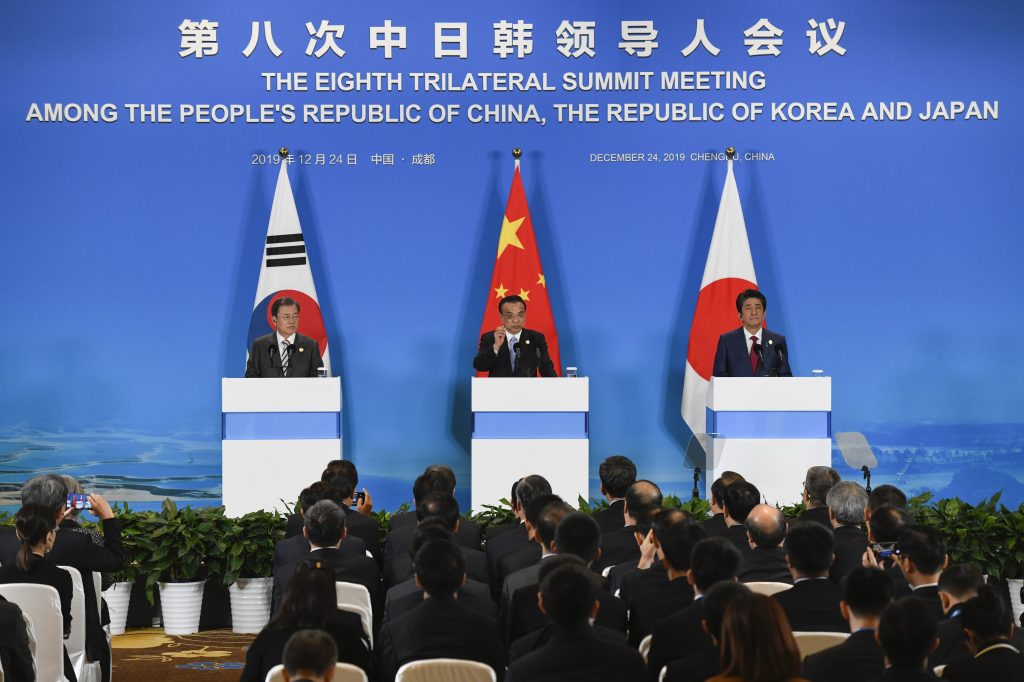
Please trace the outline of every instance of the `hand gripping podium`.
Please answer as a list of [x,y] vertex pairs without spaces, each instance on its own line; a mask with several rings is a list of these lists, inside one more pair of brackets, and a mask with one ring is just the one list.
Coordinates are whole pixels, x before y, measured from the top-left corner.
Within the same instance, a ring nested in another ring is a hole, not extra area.
[[809,466],[831,466],[831,378],[827,377],[713,377],[707,395],[707,420],[706,473],[708,481],[714,481],[724,471],[735,471],[754,484],[769,504],[793,504],[801,499],[803,478]]
[[471,504],[474,511],[480,511],[483,504],[497,504],[500,499],[509,497],[512,484],[518,479],[531,474],[541,474],[551,483],[553,492],[574,505],[579,495],[588,496],[589,438],[589,379],[585,377],[571,378],[474,378],[472,384],[473,431],[472,436]]
[[227,515],[233,517],[257,510],[285,509],[281,500],[292,502],[301,490],[319,478],[328,461],[341,458],[341,378],[328,378],[248,379],[222,378],[222,496]]

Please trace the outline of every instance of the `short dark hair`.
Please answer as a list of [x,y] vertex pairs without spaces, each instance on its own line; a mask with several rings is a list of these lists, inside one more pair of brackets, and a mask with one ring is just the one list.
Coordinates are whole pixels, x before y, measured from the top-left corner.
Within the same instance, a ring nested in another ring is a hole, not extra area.
[[723,506],[732,519],[740,523],[744,522],[752,509],[760,502],[761,496],[757,488],[749,482],[744,480],[735,482],[726,488],[724,495]]
[[571,554],[558,554],[542,561],[539,565],[540,567],[537,575],[538,587],[552,571],[561,566],[568,565],[573,565],[583,567],[587,567],[587,563],[582,559],[575,555]]
[[422,498],[432,492],[438,492],[453,493],[454,489],[449,478],[443,474],[436,471],[428,470],[415,479],[413,487],[414,501],[417,506]]
[[833,486],[840,482],[841,478],[838,472],[830,466],[812,466],[807,471],[805,476],[804,487],[808,494],[809,501],[817,505],[825,505],[827,495]]
[[585,623],[590,614],[597,597],[597,578],[590,570],[582,566],[570,564],[559,566],[550,572],[539,585],[545,612],[550,620],[557,625],[568,628],[576,627]]
[[942,535],[935,529],[924,525],[916,524],[905,528],[899,537],[898,545],[901,558],[911,560],[919,572],[926,574],[935,574],[940,572],[946,559],[947,551],[946,543]]
[[944,592],[961,601],[977,595],[979,589],[985,582],[980,569],[973,564],[965,563],[950,564],[941,574],[938,583],[939,591]]
[[455,527],[459,520],[460,509],[457,501],[451,493],[437,492],[431,492],[424,496],[419,502],[416,509],[416,516],[419,521],[432,517],[438,517],[442,519],[447,527],[454,532]]
[[564,518],[573,512],[572,507],[559,498],[544,506],[538,517],[538,521],[535,527],[536,532],[540,540],[545,547],[551,547],[552,543],[555,538],[557,528]]
[[1012,612],[1008,605],[993,588],[987,585],[983,585],[976,596],[968,600],[962,605],[961,616],[963,627],[972,631],[978,644],[1009,637],[1013,619]]
[[937,626],[936,618],[928,604],[919,597],[907,596],[891,604],[881,615],[877,633],[879,641],[887,658],[892,665],[905,668],[915,668],[920,667],[931,650],[936,638]]
[[619,455],[614,455],[605,459],[599,466],[599,476],[602,484],[609,495],[616,498],[624,497],[627,489],[636,481],[637,470],[635,465],[629,458]]
[[736,303],[737,312],[742,312],[743,305],[747,299],[753,298],[760,299],[763,308],[766,312],[767,306],[766,297],[757,289],[746,289],[737,296]]
[[756,546],[765,549],[777,547],[785,537],[787,528],[784,512],[776,508],[772,508],[773,512],[772,517],[766,521],[759,522],[748,514],[744,522],[744,527],[748,531]]
[[355,466],[352,462],[345,460],[337,459],[329,461],[321,475],[321,480],[325,482],[336,476],[345,476],[351,479],[354,485],[358,485],[358,474]]
[[445,464],[431,464],[424,469],[424,474],[433,472],[439,474],[449,482],[451,490],[454,490],[457,484],[457,480],[454,472],[452,468]]
[[337,661],[337,646],[332,636],[322,630],[307,629],[295,632],[287,641],[283,650],[282,663],[290,676],[295,676],[302,671],[314,672],[318,677],[326,674],[328,670],[333,669]]
[[516,303],[521,303],[524,307],[524,313],[526,309],[526,302],[520,295],[508,295],[499,300],[498,305],[499,316],[503,314],[503,307],[505,304]]
[[873,512],[880,507],[884,505],[890,505],[902,508],[906,508],[907,504],[907,498],[904,492],[892,485],[888,484],[884,484],[872,489],[868,496],[868,508]]
[[[554,536],[554,541],[559,554],[568,554],[577,556],[589,564],[595,559],[601,540],[601,531],[599,525],[590,515],[577,512],[568,513],[558,524]],[[542,515],[542,519],[548,513],[546,508]],[[545,525],[542,520],[541,526]]]
[[625,500],[625,505],[630,515],[635,519],[643,515],[646,510],[661,507],[663,500],[663,496],[659,487],[651,481],[643,479],[636,481],[629,486],[624,496]]
[[690,556],[694,546],[700,541],[706,538],[707,534],[703,527],[693,522],[689,515],[680,510],[672,509],[664,509],[655,514],[651,524],[655,537],[659,543],[664,560],[676,571],[690,570]]
[[434,540],[444,540],[453,541],[453,534],[440,517],[430,517],[420,522],[413,534],[410,546],[409,555],[415,562],[415,556],[419,549],[428,542]]
[[719,641],[721,638],[721,627],[724,614],[729,603],[738,596],[750,594],[751,590],[743,583],[731,580],[717,582],[711,586],[701,601],[703,613],[703,617],[707,624],[708,632]]
[[881,569],[860,566],[851,571],[844,579],[842,584],[843,600],[854,614],[859,617],[878,617],[888,606],[893,600],[895,593],[895,586],[892,577]]
[[415,573],[427,594],[433,596],[444,596],[453,594],[461,585],[466,572],[466,561],[461,549],[453,541],[437,539],[426,542],[416,554],[414,559]]
[[904,528],[913,523],[913,517],[907,509],[892,505],[884,505],[873,510],[869,524],[870,531],[875,542],[897,542]]
[[557,495],[548,493],[535,495],[524,508],[524,514],[527,522],[536,529],[539,523],[539,518],[542,511],[547,505],[555,501],[561,501],[562,498]]
[[324,498],[324,493],[329,489],[329,484],[323,481],[317,481],[301,491],[299,495],[299,505],[303,513],[307,511],[315,504]]
[[295,306],[298,312],[302,312],[299,303],[293,298],[285,296],[275,300],[271,307],[271,312],[272,318],[276,318],[281,307],[286,306]]
[[827,573],[834,559],[834,535],[832,531],[821,524],[813,521],[798,521],[792,525],[786,535],[785,542],[785,550],[793,567],[800,573],[807,576],[819,576]]
[[725,489],[735,482],[745,480],[741,474],[731,471],[725,471],[712,483],[711,490],[711,502],[720,507],[723,506]]
[[734,544],[722,537],[711,537],[699,541],[694,545],[690,558],[690,573],[697,588],[703,593],[715,583],[726,580],[731,580],[736,577],[741,557],[739,551]]
[[325,499],[316,503],[305,512],[304,519],[304,525],[308,539],[313,544],[319,547],[328,547],[337,545],[343,536],[346,527],[344,510],[335,502]]
[[339,475],[331,478],[328,482],[330,486],[337,490],[343,501],[353,496],[355,491],[355,482],[347,476]]
[[549,495],[553,492],[550,484],[542,475],[529,475],[520,480],[515,487],[515,495],[518,501],[519,505],[524,511],[534,497],[541,495]]

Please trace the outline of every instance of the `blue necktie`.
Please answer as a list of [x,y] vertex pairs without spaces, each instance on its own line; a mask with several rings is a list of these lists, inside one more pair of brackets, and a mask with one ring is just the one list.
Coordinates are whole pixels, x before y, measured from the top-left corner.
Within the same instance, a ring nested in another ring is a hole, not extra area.
[[509,341],[510,360],[511,362],[513,373],[515,372],[516,366],[516,355],[514,351],[514,348],[517,341],[517,336],[512,336]]

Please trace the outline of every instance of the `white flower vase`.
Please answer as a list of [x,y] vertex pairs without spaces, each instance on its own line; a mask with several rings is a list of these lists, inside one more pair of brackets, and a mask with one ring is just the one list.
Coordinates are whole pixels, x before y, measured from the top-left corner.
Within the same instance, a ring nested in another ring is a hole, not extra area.
[[169,635],[178,635],[193,634],[198,633],[205,580],[196,582],[172,583],[159,582],[162,618],[165,633]]
[[236,633],[259,633],[270,620],[271,596],[273,579],[269,577],[260,578],[238,579],[229,588],[232,618],[232,630]]
[[1020,627],[1020,619],[1023,612],[1024,614],[1024,601],[1022,593],[1022,589],[1024,589],[1024,579],[1009,579],[1008,582],[1010,601],[1013,615],[1013,621],[1015,626]]
[[107,605],[110,619],[110,629],[111,635],[122,635],[125,631],[131,593],[134,582],[128,581],[115,583],[102,592],[102,596]]

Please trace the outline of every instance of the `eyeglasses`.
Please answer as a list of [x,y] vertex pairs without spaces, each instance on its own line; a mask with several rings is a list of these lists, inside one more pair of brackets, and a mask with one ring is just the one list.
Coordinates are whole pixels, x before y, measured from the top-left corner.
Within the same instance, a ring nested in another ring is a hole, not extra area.
[[298,321],[300,315],[296,314],[292,315],[291,313],[287,315],[277,315],[277,319],[287,322],[293,322]]

